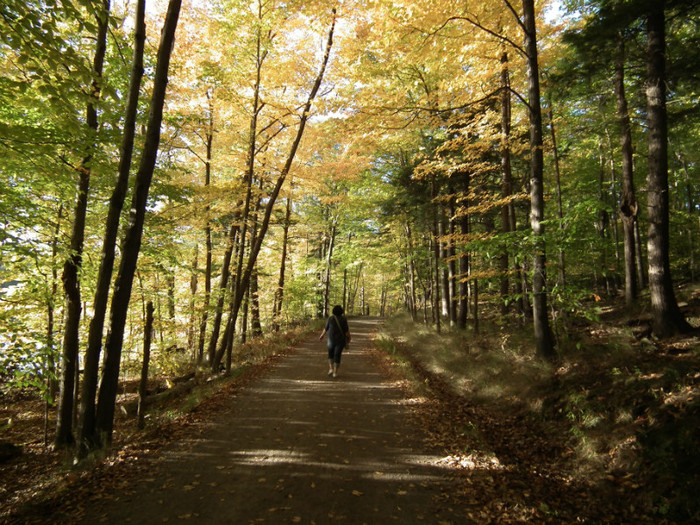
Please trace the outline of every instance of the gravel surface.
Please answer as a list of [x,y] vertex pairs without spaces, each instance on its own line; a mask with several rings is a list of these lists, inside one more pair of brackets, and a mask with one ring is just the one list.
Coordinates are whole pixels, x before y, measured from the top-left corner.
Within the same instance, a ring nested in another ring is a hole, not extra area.
[[451,475],[437,452],[428,448],[424,432],[417,426],[400,389],[386,381],[372,359],[369,350],[371,335],[379,321],[372,318],[350,319],[353,342],[345,352],[337,379],[328,376],[325,344],[313,336],[265,374],[231,398],[202,433],[179,441],[164,452],[150,472],[129,490],[88,506],[82,523],[202,523],[221,524],[294,523],[313,524],[336,523],[350,524],[417,523],[455,524],[468,522],[450,505]]

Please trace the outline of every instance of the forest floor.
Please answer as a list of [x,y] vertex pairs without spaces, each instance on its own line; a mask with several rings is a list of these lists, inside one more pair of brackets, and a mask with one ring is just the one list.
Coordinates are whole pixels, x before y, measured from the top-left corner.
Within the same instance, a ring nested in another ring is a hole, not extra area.
[[[203,523],[522,523],[697,523],[700,366],[697,335],[662,342],[651,340],[635,318],[603,312],[604,319],[588,322],[572,320],[560,338],[561,361],[555,365],[542,363],[521,347],[528,338],[516,330],[483,326],[482,335],[442,335],[399,318],[383,324],[376,319],[358,317],[350,321],[355,337],[336,380],[325,375],[324,344],[308,335],[287,354],[272,357],[225,383],[202,401],[187,401],[190,406],[177,417],[130,436],[122,419],[114,454],[90,468],[72,467],[41,447],[41,412],[27,400],[1,401],[1,421],[13,416],[15,423],[2,430],[0,439],[24,444],[25,455],[0,464],[0,523],[155,523],[192,521]],[[700,317],[700,297],[693,292],[683,307],[696,326]]]

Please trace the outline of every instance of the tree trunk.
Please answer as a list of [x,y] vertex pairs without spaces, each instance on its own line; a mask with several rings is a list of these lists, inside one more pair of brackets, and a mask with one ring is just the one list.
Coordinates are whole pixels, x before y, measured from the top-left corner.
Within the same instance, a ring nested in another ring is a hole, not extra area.
[[450,240],[447,252],[449,259],[448,265],[449,287],[449,293],[450,301],[449,305],[450,319],[451,326],[456,325],[457,313],[457,288],[456,275],[457,271],[456,262],[456,247],[455,237],[456,233],[454,216],[456,212],[454,195],[450,200],[448,228],[449,236]]
[[[612,139],[607,124],[605,126],[605,132],[610,153],[609,165],[610,163],[610,176],[609,183],[610,193],[609,198],[613,208],[618,201],[617,188],[618,184],[616,174],[614,148]],[[615,259],[615,273],[616,277],[620,270],[619,230],[618,225],[618,214],[612,213],[610,217],[611,223],[612,236]],[[617,277],[615,278],[615,287],[617,288],[619,283]]]
[[167,296],[168,318],[169,323],[170,327],[169,331],[171,331],[175,320],[176,314],[175,284],[175,276],[174,271],[170,268],[164,268],[167,290]]
[[291,196],[287,198],[287,203],[283,230],[282,251],[278,284],[274,297],[273,310],[273,329],[276,333],[280,328],[280,321],[282,310],[284,295],[286,264],[288,244],[291,213]]
[[638,281],[640,290],[646,288],[648,284],[648,274],[645,267],[645,262],[643,256],[643,250],[644,244],[642,240],[640,228],[639,216],[635,224],[634,236],[635,240],[635,250],[637,265],[637,281]]
[[[512,194],[512,171],[510,145],[511,127],[511,98],[508,59],[508,55],[505,51],[501,56],[501,83],[500,87],[501,93],[501,143],[500,147],[502,178],[502,198],[505,202],[501,208],[502,233],[506,235],[511,232],[509,215],[511,202],[509,200]],[[510,290],[509,269],[509,251],[505,243],[500,258],[500,265],[501,276],[500,281],[501,315],[507,314]]]
[[149,368],[151,343],[153,327],[153,313],[154,309],[152,301],[149,301],[146,309],[146,319],[144,329],[144,333],[143,356],[141,374],[138,391],[139,395],[137,411],[138,424],[138,428],[141,429],[145,427],[145,404],[147,393],[147,387]]
[[190,298],[189,307],[190,317],[187,332],[187,348],[189,352],[193,352],[193,361],[198,364],[199,360],[199,357],[195,349],[195,339],[196,321],[197,317],[196,313],[196,298],[198,287],[198,280],[199,246],[198,243],[195,247],[195,252],[192,264],[190,279]]
[[[63,361],[60,394],[55,441],[56,447],[63,448],[75,442],[73,431],[74,398],[77,391],[75,380],[79,356],[79,343],[80,321],[82,308],[79,278],[82,263],[85,229],[93,155],[93,150],[96,146],[93,142],[89,147],[78,171],[79,177],[70,244],[70,253],[64,265],[62,278],[66,297],[65,320],[63,340]],[[102,75],[106,50],[110,7],[109,0],[103,0],[100,10],[96,13],[97,31],[95,52],[92,71],[94,78],[91,87],[91,100],[87,103],[86,120],[88,128],[94,139],[98,129],[98,119],[96,103],[100,97],[100,79]]]
[[479,296],[478,279],[474,278],[472,281],[473,305],[473,323],[474,333],[477,334],[479,333]]
[[[224,340],[217,351],[216,348],[217,340],[212,336],[209,346],[210,364],[213,372],[218,371],[223,357],[227,351],[229,340],[232,344],[236,320],[244,295],[248,290],[248,282],[243,283],[243,265],[249,215],[252,196],[252,187],[255,167],[258,119],[263,106],[260,100],[260,94],[262,74],[262,67],[268,52],[263,50],[261,30],[259,26],[256,38],[256,76],[253,94],[253,102],[248,137],[248,151],[246,161],[246,171],[244,177],[246,192],[242,214],[238,219],[242,224],[239,235],[239,244],[240,248],[236,272],[235,284],[230,311],[229,319],[226,327]],[[262,21],[262,4],[258,5],[258,16]],[[220,325],[221,316],[217,310],[217,324]],[[223,298],[220,297],[219,301],[223,308]],[[216,335],[218,339],[218,327]]]
[[665,0],[648,3],[647,20],[647,83],[646,87],[649,145],[648,178],[647,176],[649,229],[648,236],[649,278],[654,334],[660,337],[665,337],[691,330],[676,301],[670,272],[669,249],[669,223],[668,168],[667,147],[668,149],[665,73]]
[[129,89],[126,102],[125,115],[117,179],[111,198],[107,218],[93,306],[93,317],[90,324],[85,360],[80,411],[81,428],[80,433],[81,447],[91,448],[92,444],[87,442],[94,437],[95,427],[95,402],[97,391],[100,355],[110,287],[113,272],[120,217],[127,191],[135,137],[135,128],[140,89],[143,73],[143,58],[146,34],[145,19],[145,0],[137,2],[134,35],[134,54],[131,68]]
[[[251,276],[249,288],[251,311],[251,330],[253,337],[257,337],[262,336],[262,329],[260,315],[259,286],[258,279],[258,265],[256,259]],[[251,245],[258,236],[258,224],[259,212],[261,204],[261,200],[259,197],[256,199],[255,210],[251,217],[253,224],[253,230],[251,234]],[[263,195],[263,186],[262,179],[259,180],[259,195]],[[230,366],[227,365],[227,370],[230,370]],[[233,350],[229,348],[229,353]],[[230,362],[229,358],[226,362]]]
[[[465,200],[462,205],[465,209],[460,212],[459,224],[462,247],[462,252],[459,257],[459,268],[458,272],[459,286],[459,292],[457,318],[457,327],[462,330],[465,330],[467,326],[468,310],[468,290],[469,254],[466,245],[470,231],[469,210],[468,211],[469,202]],[[465,195],[469,195],[470,177],[468,173],[463,173],[463,191]]]
[[250,288],[251,320],[251,331],[253,337],[257,337],[262,336],[262,329],[260,317],[259,289],[258,278],[258,273],[257,262],[250,278]]
[[229,284],[231,260],[237,240],[239,230],[239,226],[235,218],[230,227],[227,239],[227,245],[224,253],[218,290],[218,295],[216,305],[214,311],[214,317],[207,352],[209,364],[212,366],[212,371],[216,372],[213,366],[216,353],[216,349],[219,339],[220,332],[226,293]]
[[556,354],[548,318],[546,280],[546,259],[543,222],[544,218],[543,166],[542,115],[541,113],[538,56],[535,19],[534,0],[523,0],[523,20],[525,36],[525,49],[527,57],[529,117],[530,123],[530,173],[531,225],[535,242],[535,254],[533,260],[533,311],[534,331],[538,355],[551,360]]
[[408,275],[409,295],[409,299],[411,310],[410,309],[413,322],[417,321],[417,310],[416,291],[415,276],[414,253],[412,235],[410,224],[407,220],[404,227],[406,235],[408,250]]
[[[561,175],[558,150],[556,136],[552,104],[550,100],[548,113],[550,124],[550,129],[552,144],[556,179],[557,201],[557,208],[559,223],[559,230],[563,232],[563,207],[562,202]],[[564,251],[560,246],[558,251],[559,255],[559,282],[562,287],[566,285],[565,260]]]
[[343,293],[342,298],[343,296],[342,306],[344,311],[347,312],[348,310],[348,271],[346,266],[343,271]]
[[[311,107],[320,87],[330,57],[336,20],[336,12],[333,8],[333,19],[329,33],[321,69],[318,74],[302,112],[298,129],[285,163],[279,175],[275,186],[269,195],[260,229],[258,236],[252,246],[246,267],[240,285],[237,290],[236,304],[240,307],[244,292],[248,285],[253,268],[268,229],[273,209],[279,194],[293,163],[309,117],[311,113]],[[213,365],[217,368],[223,356],[217,353]]]
[[441,296],[441,306],[442,316],[450,321],[450,304],[451,300],[449,284],[449,269],[445,261],[448,259],[446,243],[444,239],[445,235],[445,218],[441,212],[442,208],[438,205],[438,217],[437,221],[438,233],[438,246],[439,260],[443,262],[440,272]]
[[676,151],[676,157],[683,171],[685,179],[685,183],[686,199],[685,206],[688,211],[690,221],[688,226],[689,260],[689,270],[691,282],[695,282],[696,274],[696,257],[695,259],[696,244],[694,230],[695,232],[695,220],[700,218],[700,210],[698,210],[695,203],[694,188],[694,184],[688,169],[688,163],[681,151]]
[[51,260],[52,264],[51,279],[51,294],[47,306],[47,344],[49,351],[47,359],[48,382],[47,387],[47,400],[52,407],[55,403],[59,390],[59,383],[57,378],[55,338],[54,329],[55,304],[58,297],[58,282],[59,284],[58,271],[56,265],[58,245],[64,208],[60,203],[57,215],[56,224],[54,231],[54,236],[51,242]]
[[[201,364],[204,357],[204,349],[206,338],[206,330],[208,319],[211,296],[212,266],[212,242],[210,218],[210,208],[208,204],[205,209],[206,220],[205,231],[205,247],[206,251],[205,260],[205,274],[204,279],[205,289],[205,293],[202,316],[200,323],[200,328],[198,348],[197,363]],[[209,124],[207,129],[206,142],[205,177],[204,187],[209,188],[211,181],[212,152],[214,129],[214,111],[211,91],[208,89],[206,93],[209,106]]]
[[619,205],[619,211],[623,227],[625,274],[625,303],[629,308],[636,302],[639,292],[637,277],[635,246],[635,224],[637,220],[638,205],[636,199],[634,184],[632,135],[624,84],[625,72],[624,68],[625,54],[624,40],[623,36],[619,34],[617,57],[615,65],[614,88],[617,104],[617,113],[620,130],[620,137],[622,156],[622,187]]
[[437,185],[434,174],[432,180],[432,196],[434,204],[432,208],[433,217],[432,218],[432,236],[434,273],[433,288],[433,311],[436,330],[438,334],[441,332],[440,289],[440,252],[439,229],[439,221],[438,214],[439,207],[434,201],[437,196]]
[[145,142],[139,167],[136,176],[128,224],[122,247],[122,257],[116,280],[111,305],[110,326],[105,345],[105,358],[98,398],[96,417],[96,434],[98,443],[106,448],[111,445],[114,416],[124,332],[135,271],[140,249],[148,195],[155,167],[160,140],[162,117],[168,79],[168,71],[181,4],[181,0],[170,0],[158,50],[152,96]]
[[323,280],[324,289],[323,294],[323,315],[327,316],[330,311],[329,303],[330,299],[330,288],[332,265],[332,259],[336,238],[336,231],[338,219],[337,214],[333,219],[328,234],[326,254],[325,268]]
[[611,293],[608,284],[607,251],[606,234],[609,228],[609,216],[607,210],[607,205],[604,191],[605,169],[606,162],[602,137],[599,138],[599,166],[598,189],[598,217],[596,222],[596,226],[601,242],[600,241],[601,250],[599,256],[599,266],[602,281],[596,284],[600,287],[605,287],[608,294]]

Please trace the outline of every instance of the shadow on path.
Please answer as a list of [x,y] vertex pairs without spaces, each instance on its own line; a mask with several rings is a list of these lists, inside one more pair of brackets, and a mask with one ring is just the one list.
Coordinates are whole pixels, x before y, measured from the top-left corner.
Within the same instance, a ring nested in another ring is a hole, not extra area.
[[371,336],[379,321],[370,317],[349,320],[354,342],[344,353],[338,379],[327,377],[326,344],[312,337],[279,362],[268,374],[252,383],[231,400],[202,434],[177,444],[165,452],[150,475],[128,494],[113,495],[118,499],[89,508],[82,523],[179,523],[185,521],[218,524],[279,523],[321,524],[326,523],[366,524],[391,523],[465,523],[465,518],[456,516],[444,497],[451,484],[449,472],[425,446],[424,434],[412,424],[400,390],[385,382],[368,355]]

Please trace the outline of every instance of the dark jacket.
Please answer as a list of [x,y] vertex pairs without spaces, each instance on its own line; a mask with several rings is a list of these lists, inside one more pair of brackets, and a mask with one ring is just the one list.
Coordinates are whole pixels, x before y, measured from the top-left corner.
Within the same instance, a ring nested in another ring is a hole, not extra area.
[[328,319],[325,326],[328,344],[333,346],[342,345],[344,348],[347,344],[346,335],[349,331],[347,320],[345,316],[339,316],[331,315]]

